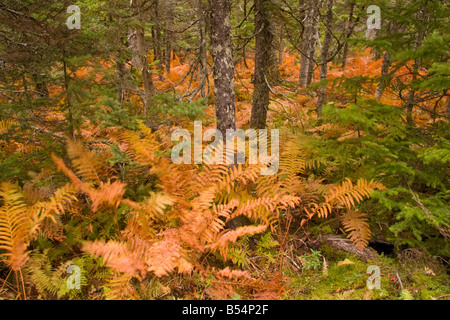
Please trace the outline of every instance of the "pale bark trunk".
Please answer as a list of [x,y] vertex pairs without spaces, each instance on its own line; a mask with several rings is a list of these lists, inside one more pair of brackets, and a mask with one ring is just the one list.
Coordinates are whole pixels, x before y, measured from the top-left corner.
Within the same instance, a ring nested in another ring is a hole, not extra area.
[[318,116],[320,116],[322,112],[322,108],[325,102],[326,98],[327,85],[326,83],[328,71],[328,64],[327,66],[330,44],[331,46],[332,35],[331,33],[333,21],[333,10],[334,0],[328,0],[327,3],[326,26],[327,26],[325,35],[322,47],[321,58],[320,80],[326,82],[319,88],[319,94],[318,98],[317,111]]
[[[137,27],[134,31],[134,39],[130,39],[131,47],[134,58],[133,59],[137,64],[142,74],[142,78],[144,89],[144,97],[143,101],[144,105],[144,112],[147,116],[150,109],[151,103],[151,98],[154,94],[155,89],[149,64],[147,56],[147,49],[145,39],[144,31],[142,27]],[[139,0],[134,0],[132,4],[139,22],[142,22],[141,6]]]
[[301,62],[299,80],[299,86],[303,88],[309,85],[311,82],[315,65],[314,60],[316,43],[316,39],[318,23],[317,17],[318,15],[318,4],[315,0],[303,5],[302,12],[304,12],[304,23],[305,27],[303,32],[301,44]]
[[231,32],[231,21],[230,17],[231,11],[231,0],[211,0],[211,20],[210,24],[211,30],[211,49],[213,60],[213,70],[215,103],[216,109],[217,127],[225,138],[227,129],[236,129],[235,109],[234,72],[233,47]]
[[200,89],[201,97],[205,98],[207,94],[206,91],[206,85],[208,78],[207,52],[206,26],[204,10],[203,4],[202,0],[198,0],[197,6],[199,23],[198,24],[198,34],[199,48],[200,48],[199,52],[200,84],[199,83]]

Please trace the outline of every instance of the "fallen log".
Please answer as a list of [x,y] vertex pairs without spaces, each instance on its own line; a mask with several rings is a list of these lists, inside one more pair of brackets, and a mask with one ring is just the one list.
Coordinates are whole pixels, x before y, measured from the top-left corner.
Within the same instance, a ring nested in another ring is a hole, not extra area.
[[362,260],[367,261],[375,259],[377,257],[377,253],[374,249],[370,248],[366,248],[362,251],[360,250],[348,239],[343,238],[339,236],[334,235],[330,235],[321,235],[318,240],[323,244],[335,249],[344,251],[349,253],[354,254],[361,258]]

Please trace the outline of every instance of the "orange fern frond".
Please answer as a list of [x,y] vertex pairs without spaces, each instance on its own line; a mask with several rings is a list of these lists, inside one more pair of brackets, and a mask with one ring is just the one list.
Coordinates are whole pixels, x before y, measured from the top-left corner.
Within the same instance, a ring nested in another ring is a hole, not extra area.
[[132,284],[132,280],[136,277],[128,274],[115,274],[109,282],[109,283],[104,286],[107,290],[104,297],[108,300],[140,300],[140,296]]
[[189,272],[193,269],[193,265],[186,260],[187,252],[178,242],[176,237],[170,236],[166,236],[163,240],[155,243],[151,247],[146,253],[146,262],[148,266],[148,271],[153,272],[158,277],[165,276],[177,269],[178,269],[178,273],[185,273]]
[[15,186],[9,183],[2,183],[0,186],[0,198],[4,204],[0,208],[0,249],[5,250],[5,252],[0,254],[0,255],[6,258],[6,262],[11,269],[18,272],[24,265],[28,259],[28,254],[27,249],[29,242],[31,220],[29,216],[29,210],[23,200],[23,196]]
[[57,166],[58,170],[62,171],[72,182],[75,187],[79,190],[89,195],[92,201],[92,209],[94,212],[97,211],[100,206],[105,205],[115,208],[122,202],[125,191],[125,184],[121,183],[120,181],[116,181],[112,183],[109,181],[105,183],[104,182],[100,182],[99,188],[96,189],[82,181],[66,166],[63,160],[59,158],[52,154],[52,158]]
[[343,206],[350,210],[352,208],[357,204],[361,203],[365,198],[369,198],[372,192],[377,189],[380,190],[384,190],[385,188],[381,183],[373,181],[373,180],[369,182],[363,179],[358,180],[356,185],[353,184],[351,180],[347,178],[340,186],[336,186],[329,191],[329,194],[325,195],[325,202],[320,206],[318,206],[317,211],[320,217],[326,217],[330,214],[333,207],[336,206]]
[[90,182],[100,183],[106,173],[104,167],[102,158],[98,156],[95,152],[90,150],[86,148],[82,142],[78,141],[68,140],[67,145],[67,151],[73,165],[78,175],[84,178],[86,182],[92,183]]
[[138,271],[145,276],[146,272],[146,267],[142,258],[137,250],[132,250],[127,244],[116,241],[112,241],[106,242],[102,240],[91,242],[85,242],[82,247],[83,251],[98,257],[103,257],[105,265],[113,269],[114,271],[124,273],[128,275],[135,275]]
[[229,230],[222,232],[214,242],[210,245],[208,247],[213,251],[219,250],[220,254],[227,260],[227,254],[230,243],[235,243],[239,237],[247,235],[251,236],[255,234],[264,233],[267,229],[267,225],[259,225],[257,226],[248,226],[240,227],[234,230]]
[[363,213],[359,213],[354,210],[350,210],[345,213],[340,215],[339,218],[344,227],[344,230],[349,233],[348,237],[357,248],[362,251],[368,246],[371,235],[371,231],[368,222],[367,214]]
[[301,199],[300,197],[288,195],[284,195],[286,196],[269,198],[267,197],[262,197],[250,200],[245,203],[240,205],[236,211],[232,214],[231,218],[234,218],[240,215],[244,215],[249,218],[256,221],[259,220],[269,225],[278,217],[279,210],[284,210],[288,208],[293,208],[300,203]]

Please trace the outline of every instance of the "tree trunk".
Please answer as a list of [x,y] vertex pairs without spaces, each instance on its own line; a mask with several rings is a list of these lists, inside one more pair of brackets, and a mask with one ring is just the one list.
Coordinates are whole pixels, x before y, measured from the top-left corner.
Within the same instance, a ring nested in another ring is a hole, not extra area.
[[35,85],[35,89],[39,97],[44,98],[49,98],[49,92],[48,90],[46,81],[45,81],[43,76],[37,73],[33,73],[32,76],[33,81]]
[[206,26],[205,19],[204,8],[202,0],[198,0],[197,6],[199,23],[198,21],[198,31],[199,51],[199,55],[200,85],[199,83],[201,96],[203,98],[207,97],[206,96],[206,85],[208,78],[207,52]]
[[161,24],[160,18],[159,5],[159,0],[154,0],[154,25],[153,40],[154,48],[155,60],[158,60],[158,64],[157,67],[159,72],[158,73],[159,80],[162,81],[163,79],[162,75],[163,65],[163,58],[161,44],[162,46]]
[[279,50],[278,63],[279,65],[283,65],[284,63],[283,52],[284,54],[284,38],[283,40],[284,26],[282,25],[280,26],[279,35]]
[[315,1],[311,1],[306,4],[303,4],[301,11],[304,13],[304,30],[302,35],[301,48],[300,46],[301,54],[301,62],[299,80],[299,86],[303,88],[310,84],[312,77],[312,73],[314,69],[314,59],[316,43],[316,38],[318,23],[317,19],[318,11],[318,3]]
[[75,139],[75,132],[73,115],[72,111],[71,96],[72,96],[70,91],[69,90],[69,76],[67,66],[65,50],[63,50],[63,60],[64,82],[64,86],[66,99],[67,117],[68,124],[67,128],[67,132],[70,138]]
[[327,0],[326,28],[325,36],[323,42],[321,55],[321,59],[320,80],[324,82],[321,86],[319,90],[317,109],[318,116],[321,116],[323,106],[325,102],[326,98],[327,85],[326,83],[328,71],[328,65],[327,65],[330,46],[331,45],[332,35],[331,33],[333,21],[333,10],[334,0]]
[[213,59],[213,70],[215,103],[216,109],[217,127],[225,138],[227,129],[236,129],[235,109],[234,72],[233,47],[231,32],[231,21],[230,17],[231,11],[231,0],[211,0],[211,20],[210,24],[211,32],[211,51]]
[[[145,41],[144,29],[140,26],[134,30],[134,39],[131,39],[130,43],[134,59],[142,73],[142,78],[144,89],[144,97],[143,101],[144,105],[144,113],[148,115],[151,103],[151,98],[154,94],[155,89],[149,64],[147,56],[147,49]],[[139,0],[135,0],[133,3],[133,8],[137,17],[138,22],[142,22],[141,4],[140,4]]]
[[382,63],[381,74],[380,78],[381,78],[376,90],[375,97],[377,99],[381,99],[383,95],[383,93],[387,85],[388,81],[387,76],[388,76],[389,68],[391,64],[391,59],[390,54],[386,51],[384,55],[383,61]]
[[165,70],[167,74],[170,74],[171,70],[171,66],[172,50],[172,44],[171,40],[172,36],[173,36],[171,32],[167,31],[165,33],[165,40],[166,44],[165,55],[164,60]]
[[255,41],[255,62],[254,81],[253,104],[251,118],[250,127],[256,129],[264,129],[266,124],[267,115],[269,103],[269,97],[270,89],[268,84],[270,69],[276,66],[274,63],[275,58],[273,52],[274,36],[270,19],[270,10],[271,0],[255,0],[255,28],[256,32]]
[[[415,103],[416,89],[410,87],[410,90],[406,104],[407,120],[408,125],[413,126],[413,111]],[[411,72],[412,76],[412,79],[411,83],[414,84],[417,79],[419,74],[418,72],[422,64],[422,59],[417,57],[414,61],[413,67]],[[417,51],[422,45],[423,41],[425,37],[425,30],[418,30],[417,33],[416,44],[415,44]],[[427,18],[427,10],[423,9],[417,13],[417,21],[424,23]]]
[[[356,3],[355,1],[350,2],[349,17],[346,24],[346,34],[350,34],[350,30],[354,27],[352,26],[353,22],[353,16]],[[348,53],[349,49],[348,41],[344,45],[343,49],[342,58],[342,67],[344,70],[346,69]]]

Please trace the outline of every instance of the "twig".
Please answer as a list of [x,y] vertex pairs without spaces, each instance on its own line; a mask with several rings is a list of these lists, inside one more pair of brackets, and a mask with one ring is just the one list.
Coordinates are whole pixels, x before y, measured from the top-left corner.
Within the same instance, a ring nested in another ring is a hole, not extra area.
[[65,139],[68,137],[55,133],[54,133],[48,130],[41,128],[37,128],[39,127],[32,126],[31,128],[38,132],[52,135],[53,136],[60,139]]
[[398,280],[401,288],[401,291],[405,290],[404,289],[401,279],[398,273],[396,273],[397,277]]
[[[304,132],[305,131],[305,127],[299,113],[297,105],[297,102],[288,97],[283,93],[278,90],[276,91],[278,92],[274,92],[274,90],[270,85],[268,81],[266,76],[264,76],[265,81],[270,91],[276,95],[281,95],[285,98],[290,102],[293,103],[297,112],[298,120],[302,126]],[[283,110],[286,114],[288,112],[285,110],[283,104],[282,106]]]

